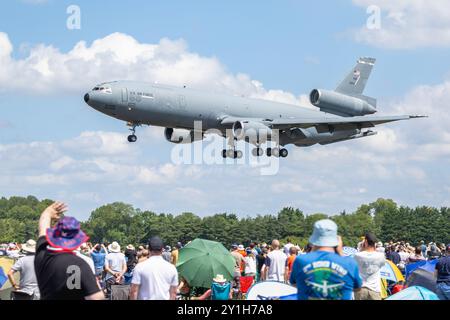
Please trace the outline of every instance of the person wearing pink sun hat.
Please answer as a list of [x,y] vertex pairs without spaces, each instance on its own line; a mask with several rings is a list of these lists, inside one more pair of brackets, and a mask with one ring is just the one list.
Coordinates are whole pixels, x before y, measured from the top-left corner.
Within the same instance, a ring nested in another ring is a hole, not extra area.
[[[76,218],[66,216],[62,218],[62,214],[67,210],[67,205],[61,202],[55,202],[44,210],[40,217],[39,224],[39,238],[36,244],[36,250],[34,263],[36,276],[41,296],[41,300],[103,300],[104,296],[89,265],[82,259],[76,255],[74,251],[87,241],[88,237],[80,228],[80,224]],[[56,224],[52,227],[52,221],[56,221]]]

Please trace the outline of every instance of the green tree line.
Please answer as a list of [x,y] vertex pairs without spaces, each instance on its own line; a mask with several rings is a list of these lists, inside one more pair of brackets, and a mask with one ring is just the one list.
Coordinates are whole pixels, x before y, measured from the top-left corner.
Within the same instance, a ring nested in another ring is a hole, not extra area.
[[[178,240],[184,243],[197,238],[201,238],[218,241],[229,247],[233,242],[247,244],[251,241],[268,242],[274,239],[281,239],[283,243],[289,241],[305,246],[317,220],[328,218],[325,214],[318,213],[307,215],[297,208],[284,208],[276,214],[239,217],[235,214],[223,213],[202,217],[189,212],[176,215],[143,211],[128,204],[117,202],[102,206],[94,210],[87,221],[82,222],[82,227],[90,237],[92,242],[108,242],[117,241],[122,244],[144,244],[151,236],[158,235],[168,244],[174,245]],[[369,204],[363,204],[354,212],[350,214],[343,212],[330,216],[337,224],[345,245],[355,246],[364,232],[373,231],[382,242],[406,240],[416,245],[420,240],[450,243],[450,208],[436,208],[423,206],[412,208],[397,205],[392,199],[379,199]],[[47,199],[41,201],[32,195],[27,197],[0,198],[0,242],[23,242],[30,238],[36,238],[39,215],[52,201]]]

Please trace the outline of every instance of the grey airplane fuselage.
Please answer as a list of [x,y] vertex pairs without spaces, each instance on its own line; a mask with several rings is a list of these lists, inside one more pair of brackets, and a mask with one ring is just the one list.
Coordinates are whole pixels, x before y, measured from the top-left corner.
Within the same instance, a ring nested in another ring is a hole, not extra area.
[[[85,97],[86,103],[95,109],[109,116],[134,124],[143,124],[171,128],[194,129],[194,121],[202,121],[202,130],[217,129],[223,132],[228,127],[220,123],[226,117],[235,117],[240,119],[295,118],[309,119],[326,118],[328,113],[299,106],[264,100],[214,93],[209,93],[188,88],[131,81],[117,81],[99,85],[95,88],[106,88],[110,90],[91,90]],[[359,134],[360,130],[356,129],[337,131],[322,131],[318,132],[315,126],[292,133],[280,135],[280,145],[294,144],[301,146],[308,146],[313,144],[341,139]]]

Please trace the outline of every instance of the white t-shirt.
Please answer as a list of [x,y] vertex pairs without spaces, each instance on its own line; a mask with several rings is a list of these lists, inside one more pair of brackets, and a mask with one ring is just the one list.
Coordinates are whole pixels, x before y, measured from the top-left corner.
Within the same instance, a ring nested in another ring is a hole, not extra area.
[[160,256],[151,256],[145,261],[136,265],[131,283],[134,284],[139,285],[138,300],[170,300],[170,288],[178,286],[178,274],[174,265],[166,261]]
[[267,278],[267,280],[271,280],[275,281],[284,282],[284,278],[287,256],[280,250],[274,250],[267,255],[266,262],[265,264],[268,269]]
[[245,274],[256,274],[256,260],[254,257],[252,258],[248,256],[246,257],[244,257],[245,265]]
[[358,264],[360,275],[363,281],[361,286],[379,293],[381,292],[381,276],[380,272],[381,268],[385,265],[385,255],[380,252],[371,252],[363,251],[355,254],[354,257]]

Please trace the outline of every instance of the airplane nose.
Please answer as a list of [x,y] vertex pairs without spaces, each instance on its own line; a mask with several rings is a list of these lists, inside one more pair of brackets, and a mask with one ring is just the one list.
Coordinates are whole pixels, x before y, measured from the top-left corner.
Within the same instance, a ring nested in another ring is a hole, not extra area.
[[87,104],[90,98],[88,93],[87,92],[84,96],[84,100]]

